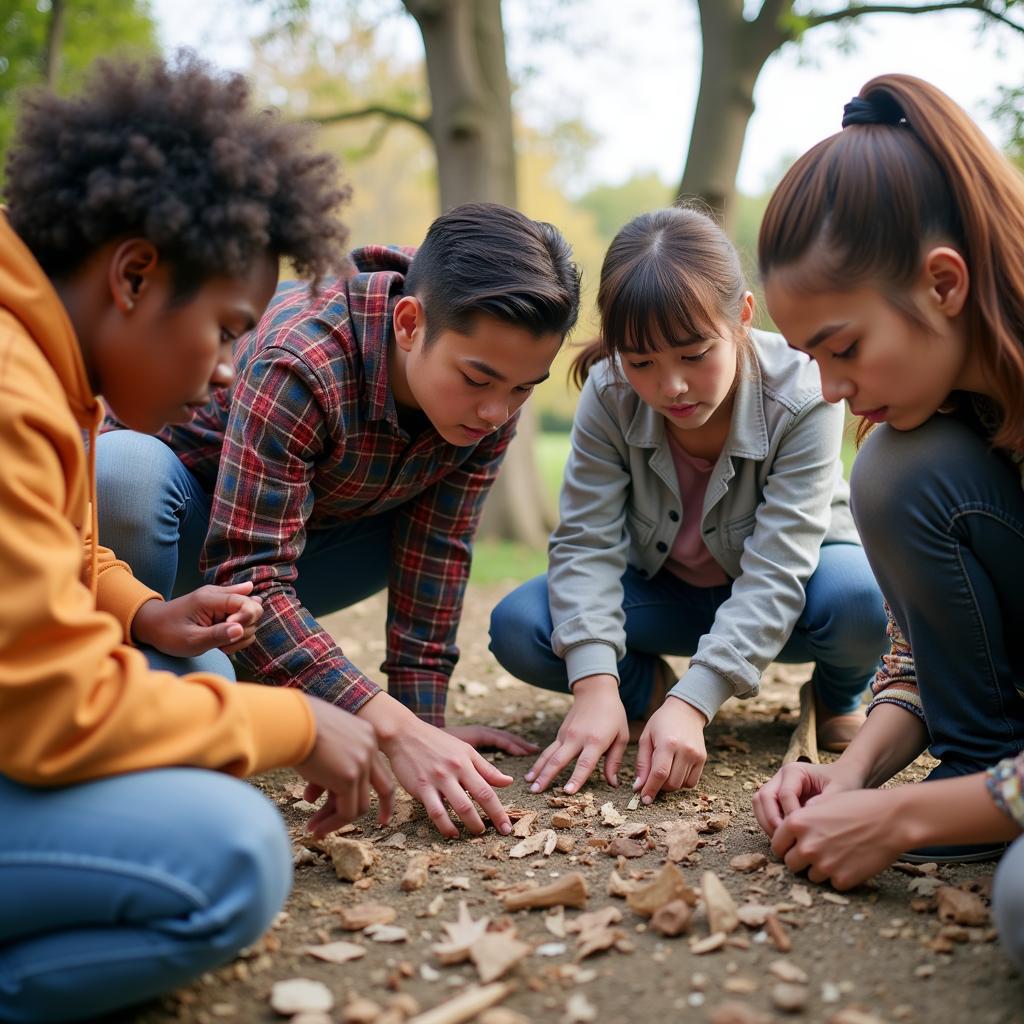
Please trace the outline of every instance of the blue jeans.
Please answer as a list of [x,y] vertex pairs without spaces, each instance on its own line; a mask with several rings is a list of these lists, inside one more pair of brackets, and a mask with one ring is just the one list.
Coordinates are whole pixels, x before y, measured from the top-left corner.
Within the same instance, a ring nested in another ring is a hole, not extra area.
[[0,941],[0,1020],[22,1022],[90,1020],[116,1009],[150,999],[228,961],[265,931],[282,905],[291,884],[290,843],[278,812],[256,789],[236,779],[200,769],[170,768],[135,773],[53,789],[30,788],[0,776]]
[[[187,593],[204,584],[199,562],[209,523],[212,499],[169,447],[156,437],[128,431],[115,431],[101,435],[96,449],[99,531],[100,540],[130,565],[137,578],[167,598]],[[295,564],[299,575],[294,587],[303,606],[316,617],[358,602],[387,586],[393,511],[327,529],[307,531],[305,549]]]
[[852,508],[870,561],[895,618],[911,646],[932,754],[943,762],[944,775],[978,771],[1024,749],[1024,537],[1024,494],[1018,469],[960,420],[938,414],[914,431],[900,432],[884,426],[873,432],[855,462],[852,478]]
[[[882,600],[862,549],[853,543],[822,546],[819,566],[807,584],[805,609],[777,660],[790,663],[815,662],[815,689],[825,706],[840,714],[857,709],[862,694],[876,668],[885,642]],[[718,607],[730,596],[730,585],[698,589],[664,570],[650,580],[628,567],[622,578],[627,653],[618,664],[621,697],[629,719],[640,719],[649,705],[657,658],[662,655],[692,655],[701,637],[710,631]],[[539,576],[511,592],[492,612],[490,648],[499,662],[514,676],[541,688],[564,692],[569,688],[564,662],[552,652],[550,639],[553,628],[548,603],[547,576]]]

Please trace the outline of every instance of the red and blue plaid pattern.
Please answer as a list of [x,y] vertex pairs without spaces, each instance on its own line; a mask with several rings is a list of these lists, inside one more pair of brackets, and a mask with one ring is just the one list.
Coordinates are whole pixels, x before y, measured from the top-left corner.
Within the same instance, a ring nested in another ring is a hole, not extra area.
[[514,419],[473,447],[447,444],[430,426],[412,438],[400,426],[388,379],[388,343],[392,336],[391,311],[402,290],[412,250],[370,246],[353,253],[354,273],[323,286],[316,297],[295,281],[282,285],[257,328],[238,343],[233,393],[222,392],[186,426],[169,428],[161,435],[213,496],[211,522],[201,565],[208,578],[222,586],[251,580],[265,610],[253,644],[235,657],[245,671],[262,682],[295,686],[354,712],[380,689],[346,657],[296,597],[296,564],[308,533],[394,509],[385,663],[390,693],[428,723],[443,725],[448,680],[459,656],[455,640],[470,563],[471,545],[483,501],[515,429]]

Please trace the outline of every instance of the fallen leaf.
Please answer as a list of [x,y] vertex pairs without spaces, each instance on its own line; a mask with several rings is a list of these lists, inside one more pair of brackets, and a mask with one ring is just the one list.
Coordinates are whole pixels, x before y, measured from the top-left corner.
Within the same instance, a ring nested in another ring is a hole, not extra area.
[[987,923],[989,919],[989,911],[977,895],[949,886],[942,886],[936,893],[939,918],[944,922],[975,926]]
[[526,838],[531,835],[533,826],[537,820],[538,816],[538,812],[530,811],[524,813],[516,822],[512,830],[512,835],[521,838]]
[[457,921],[441,923],[447,937],[447,941],[432,946],[432,951],[442,964],[448,965],[462,962],[470,957],[470,951],[474,944],[480,941],[486,933],[490,919],[484,916],[474,921],[464,901],[459,902]]
[[554,851],[558,838],[557,834],[552,829],[545,829],[526,838],[512,848],[509,852],[510,857],[516,859],[540,853],[547,856]]
[[545,915],[544,922],[545,926],[549,932],[559,938],[565,938],[567,933],[564,911],[564,907],[559,906],[554,913]]
[[366,951],[365,947],[360,944],[338,941],[319,945],[306,947],[305,952],[309,955],[327,962],[339,964],[363,957]]
[[701,842],[696,826],[693,822],[676,822],[671,830],[666,834],[667,854],[669,860],[675,862],[682,861],[697,849]]
[[383,943],[395,943],[407,941],[408,934],[405,928],[396,925],[380,924],[375,924],[368,927],[364,930],[364,934],[371,938],[373,941]]
[[532,946],[517,939],[512,929],[512,935],[508,932],[487,932],[471,946],[469,955],[478,973],[481,982],[485,984],[496,980],[533,951]]
[[329,988],[321,982],[302,978],[296,978],[274,983],[271,993],[270,1002],[272,1008],[278,1013],[284,1015],[292,1015],[303,1012],[328,1012],[334,1007],[334,997]]
[[603,824],[607,826],[615,826],[623,824],[626,820],[624,816],[616,809],[613,803],[609,801],[601,806],[600,811]]
[[668,862],[649,884],[638,887],[626,896],[627,903],[633,911],[645,917],[649,917],[660,907],[676,899],[681,899],[692,906],[696,904],[696,894],[686,882],[679,868],[674,863]]

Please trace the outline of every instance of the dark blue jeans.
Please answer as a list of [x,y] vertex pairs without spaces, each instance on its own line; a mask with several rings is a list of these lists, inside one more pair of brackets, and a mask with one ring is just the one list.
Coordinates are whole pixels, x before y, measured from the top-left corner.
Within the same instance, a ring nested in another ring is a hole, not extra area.
[[[853,544],[824,545],[818,568],[808,582],[806,608],[777,660],[790,663],[816,662],[815,687],[825,705],[838,713],[854,711],[877,666],[885,641],[882,599],[861,547]],[[731,586],[696,588],[664,570],[648,580],[629,567],[623,577],[627,654],[618,664],[620,695],[629,718],[640,719],[649,704],[656,660],[661,655],[692,655],[701,637],[710,630],[719,606],[730,596]],[[564,662],[551,650],[550,638],[553,629],[548,603],[547,576],[539,576],[511,592],[492,612],[490,649],[505,669],[518,678],[545,689],[567,692],[568,684]]]
[[953,774],[977,771],[1024,749],[1024,495],[1018,468],[961,421],[939,414],[915,430],[903,433],[884,426],[873,433],[856,459],[852,479],[853,511],[872,567],[896,619],[912,648],[932,754]]

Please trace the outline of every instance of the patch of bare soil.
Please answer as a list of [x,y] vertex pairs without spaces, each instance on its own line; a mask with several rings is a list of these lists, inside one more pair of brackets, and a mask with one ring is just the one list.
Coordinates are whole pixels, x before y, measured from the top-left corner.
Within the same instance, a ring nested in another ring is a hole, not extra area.
[[[597,775],[580,795],[530,794],[522,778],[531,760],[492,755],[517,781],[502,793],[516,820],[516,834],[445,841],[407,799],[388,828],[359,824],[318,851],[303,844],[302,826],[309,813],[296,774],[280,770],[257,782],[280,807],[296,841],[294,890],[274,929],[247,955],[129,1018],[139,1024],[296,1021],[448,1024],[473,1018],[487,1024],[663,1021],[669,1019],[728,1024],[791,1020],[853,1024],[880,1022],[1002,1024],[1021,1020],[1022,981],[998,948],[988,906],[992,865],[885,872],[870,885],[843,895],[793,876],[773,859],[750,809],[750,795],[776,770],[796,719],[798,683],[810,675],[806,668],[773,666],[757,699],[729,703],[708,730],[709,761],[697,790],[661,797],[651,807],[631,806],[629,789],[612,789]],[[507,588],[473,586],[459,637],[463,652],[448,705],[449,723],[487,723],[517,730],[541,744],[551,742],[569,699],[530,688],[505,675],[487,651],[488,613]],[[326,620],[351,657],[371,671],[382,661],[385,599],[380,595]],[[903,778],[920,777],[929,766],[923,758]],[[313,985],[282,986],[297,978]],[[632,747],[621,777],[632,768]]]

